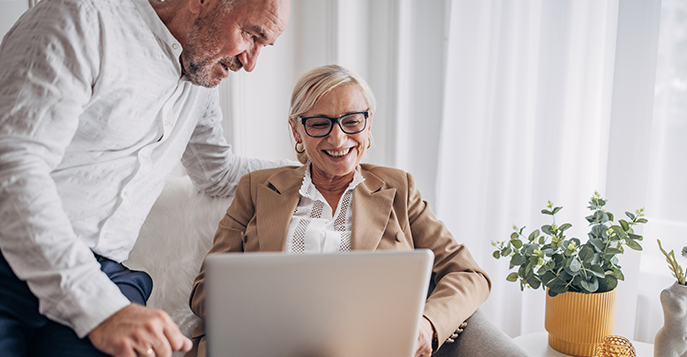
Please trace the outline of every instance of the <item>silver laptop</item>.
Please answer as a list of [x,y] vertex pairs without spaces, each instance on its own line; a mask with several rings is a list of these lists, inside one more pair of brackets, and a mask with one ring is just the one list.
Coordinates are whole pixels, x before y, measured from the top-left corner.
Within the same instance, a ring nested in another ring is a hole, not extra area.
[[268,253],[220,254],[209,256],[206,261],[206,327],[209,357],[237,356],[242,357],[318,357],[413,356],[431,273],[433,253],[428,250],[409,251],[360,251],[338,254],[317,254],[295,255],[283,253]]

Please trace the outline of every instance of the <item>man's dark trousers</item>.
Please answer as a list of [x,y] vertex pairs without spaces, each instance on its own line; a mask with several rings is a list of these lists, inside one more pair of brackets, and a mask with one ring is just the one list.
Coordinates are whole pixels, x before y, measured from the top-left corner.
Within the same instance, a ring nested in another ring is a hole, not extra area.
[[[29,289],[27,284],[16,276],[2,255],[0,253],[0,357],[58,357],[107,356],[94,348],[88,338],[80,339],[72,329],[49,319],[38,312],[38,300]],[[96,256],[101,265],[101,269],[119,288],[124,295],[132,302],[144,305],[149,297],[152,290],[152,280],[146,272],[132,271],[121,264],[102,257]]]

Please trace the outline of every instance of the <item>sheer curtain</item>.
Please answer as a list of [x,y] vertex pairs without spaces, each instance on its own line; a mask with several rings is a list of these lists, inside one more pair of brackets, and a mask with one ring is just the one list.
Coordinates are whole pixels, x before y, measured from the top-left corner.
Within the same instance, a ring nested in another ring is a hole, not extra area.
[[[492,259],[491,241],[508,239],[514,225],[527,227],[528,232],[550,221],[539,213],[549,200],[564,208],[557,217],[557,223],[568,222],[574,225],[568,235],[586,239],[586,208],[589,198],[596,190],[609,200],[609,209],[619,215],[647,205],[646,201],[653,84],[660,3],[644,4],[637,1],[493,1],[453,1],[451,5],[444,99],[436,192],[438,214],[460,240],[466,243],[479,263],[488,270],[494,283],[492,295],[483,308],[491,318],[511,336],[543,330],[545,293],[541,290],[520,292],[518,284],[507,283],[508,261]],[[627,280],[620,287],[619,310],[616,321],[616,333],[633,338],[638,298],[640,253],[628,252],[621,260]],[[656,241],[649,239],[643,245],[650,246]]]

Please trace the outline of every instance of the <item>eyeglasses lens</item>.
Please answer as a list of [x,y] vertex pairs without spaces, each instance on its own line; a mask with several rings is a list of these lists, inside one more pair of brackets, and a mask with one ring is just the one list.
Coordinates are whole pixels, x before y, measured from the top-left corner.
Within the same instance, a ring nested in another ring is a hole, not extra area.
[[[363,130],[366,124],[366,119],[364,113],[355,113],[340,117],[339,122],[340,126],[344,133],[351,134],[357,133]],[[309,118],[305,120],[305,125],[306,131],[309,135],[317,137],[318,136],[325,136],[329,133],[334,122],[328,118],[324,117],[315,117],[313,118]]]

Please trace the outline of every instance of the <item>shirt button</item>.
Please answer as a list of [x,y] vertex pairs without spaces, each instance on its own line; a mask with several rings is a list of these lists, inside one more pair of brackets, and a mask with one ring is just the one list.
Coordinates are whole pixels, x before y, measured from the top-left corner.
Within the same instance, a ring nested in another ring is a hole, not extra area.
[[174,48],[172,49],[178,49],[179,47],[180,46],[176,43],[173,43],[172,47]]

